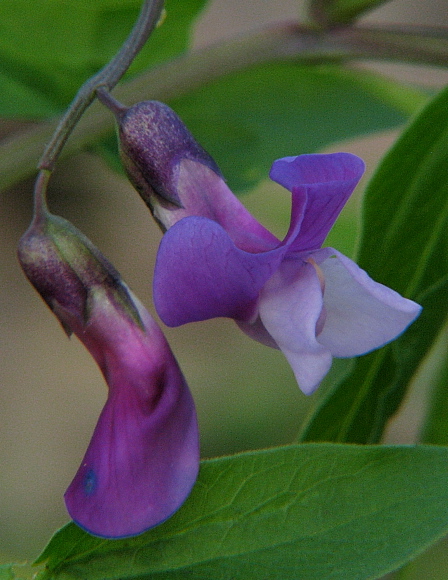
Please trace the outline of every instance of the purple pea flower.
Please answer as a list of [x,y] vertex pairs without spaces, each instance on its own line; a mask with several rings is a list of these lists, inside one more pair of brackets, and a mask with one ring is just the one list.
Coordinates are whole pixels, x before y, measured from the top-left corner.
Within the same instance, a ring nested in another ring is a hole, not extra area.
[[116,271],[84,235],[68,222],[45,211],[38,214],[20,242],[18,253],[21,264],[28,278],[58,318],[68,334],[75,333],[96,360],[108,384],[108,397],[80,467],[65,494],[65,501],[69,514],[78,525],[94,535],[111,538],[133,536],[164,521],[176,511],[188,496],[197,476],[199,460],[198,432],[194,404],[186,382],[163,334],[151,316],[123,282]]
[[367,353],[397,338],[420,313],[420,306],[372,279],[351,260],[333,248],[321,248],[330,229],[364,172],[364,161],[348,153],[302,155],[280,159],[273,163],[269,176],[292,193],[291,223],[285,239],[281,242],[254,218],[228,188],[210,156],[199,146],[174,112],[165,105],[151,101],[121,110],[119,118],[120,147],[128,175],[152,211],[157,222],[166,230],[159,248],[154,277],[154,302],[159,315],[168,327],[218,317],[232,317],[244,332],[259,342],[282,350],[290,364],[302,391],[311,395],[328,371],[333,357],[351,357]]

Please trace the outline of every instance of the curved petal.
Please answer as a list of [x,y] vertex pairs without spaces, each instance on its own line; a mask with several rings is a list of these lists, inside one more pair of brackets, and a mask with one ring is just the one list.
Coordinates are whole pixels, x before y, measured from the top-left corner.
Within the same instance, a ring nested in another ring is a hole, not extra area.
[[65,496],[69,513],[79,525],[95,535],[114,538],[135,535],[164,521],[183,504],[195,481],[199,463],[198,434],[193,400],[181,372],[161,331],[150,315],[121,279],[118,273],[85,236],[68,222],[41,211],[20,244],[20,257],[31,280],[68,332],[73,332],[87,348],[101,369],[109,387],[109,395],[82,463]]
[[249,320],[255,315],[258,293],[278,266],[287,248],[282,245],[271,251],[253,254],[237,248],[225,230],[214,221],[200,217],[188,217],[178,222],[167,231],[162,239],[157,256],[154,278],[154,303],[160,318],[169,326],[177,326],[185,323],[223,316],[241,320]]
[[356,186],[364,171],[364,162],[356,156],[348,153],[335,153],[333,154],[313,154],[282,158],[273,163],[270,173],[272,179],[291,191],[294,197],[305,190],[308,197],[307,205],[300,231],[290,247],[290,251],[306,251],[320,248],[340,212]]
[[259,309],[260,318],[266,329],[275,341],[286,357],[292,368],[301,390],[306,394],[311,394],[317,387],[331,366],[332,359],[330,351],[316,341],[316,328],[322,315],[323,303],[321,283],[315,268],[312,264],[298,259],[285,259],[275,274],[267,283],[260,294]]
[[164,521],[178,509],[189,494],[197,476],[199,461],[198,433],[193,400],[174,359],[171,354],[169,359],[147,372],[138,372],[134,368],[134,377],[113,376],[109,397],[99,419],[89,446],[79,469],[65,495],[66,506],[70,515],[78,525],[94,535],[111,538],[134,536]]
[[279,244],[279,240],[268,230],[258,222],[233,193],[222,178],[207,167],[185,158],[179,162],[177,183],[184,209],[178,211],[177,221],[182,217],[196,216],[205,217],[217,222],[225,229],[237,247],[248,252],[256,252],[267,251],[274,248]]
[[130,316],[125,304],[109,296],[107,288],[95,287],[90,290],[89,322],[78,321],[69,313],[63,313],[67,322],[97,361],[109,386],[109,395],[81,465],[65,495],[66,505],[70,515],[78,525],[95,535],[113,538],[136,535],[164,521],[177,510],[189,494],[197,476],[199,461],[199,439],[194,404],[187,385],[166,340],[157,324],[140,302],[121,281],[127,293],[128,302],[138,313],[138,323]]
[[380,347],[396,338],[417,318],[422,308],[414,302],[403,297],[392,289],[374,281],[350,259],[332,248],[326,248],[313,254],[314,259],[318,262],[325,276],[325,284],[324,303],[327,314],[323,330],[318,337],[319,343],[326,347],[337,357],[347,357],[360,355]]
[[202,163],[187,159],[182,159],[174,166],[176,177],[175,182],[177,195],[180,201],[179,206],[155,202],[152,207],[154,216],[166,231],[183,218],[195,216],[208,218],[220,224],[227,232],[237,246],[246,251],[253,252],[270,250],[279,244],[279,240],[255,219],[228,187],[222,177]]
[[[292,200],[291,216],[289,229],[281,245],[285,247],[287,255],[290,244],[295,238],[300,228],[306,206],[307,200],[306,191],[301,191],[298,195],[294,196]],[[236,320],[237,324],[248,336],[266,346],[273,348],[279,348],[275,341],[266,329],[259,315],[254,319],[249,321]]]

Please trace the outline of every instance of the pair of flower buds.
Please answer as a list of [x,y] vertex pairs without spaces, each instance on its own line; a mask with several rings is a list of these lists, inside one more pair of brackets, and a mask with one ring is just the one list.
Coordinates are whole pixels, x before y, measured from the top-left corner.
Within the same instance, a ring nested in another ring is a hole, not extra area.
[[[131,107],[111,106],[117,118],[121,157],[128,175],[164,232],[157,257],[154,278],[154,303],[161,320],[170,326],[222,316],[233,318],[246,335],[268,346],[281,349],[291,366],[302,391],[310,395],[331,367],[332,357],[350,357],[369,352],[396,338],[420,314],[420,306],[373,280],[351,260],[334,249],[321,247],[332,225],[364,172],[364,162],[352,154],[304,155],[275,160],[269,176],[292,193],[291,224],[283,242],[263,227],[229,190],[215,162],[194,139],[177,115],[166,105],[151,100]],[[43,203],[19,244],[19,258],[26,275],[68,332],[76,334],[96,360],[108,384],[109,393],[83,461],[65,496],[67,509],[76,523],[92,534],[112,538],[134,536],[164,521],[180,507],[195,483],[199,462],[198,432],[194,404],[186,382],[159,327],[109,263],[83,234],[67,221],[51,214]]]

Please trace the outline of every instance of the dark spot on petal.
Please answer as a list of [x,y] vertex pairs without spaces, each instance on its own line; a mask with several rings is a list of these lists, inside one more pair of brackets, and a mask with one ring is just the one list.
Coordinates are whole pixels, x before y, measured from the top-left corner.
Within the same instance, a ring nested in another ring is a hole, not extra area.
[[97,478],[95,472],[91,469],[89,470],[88,470],[84,478],[84,490],[87,495],[91,495],[95,490],[97,485]]

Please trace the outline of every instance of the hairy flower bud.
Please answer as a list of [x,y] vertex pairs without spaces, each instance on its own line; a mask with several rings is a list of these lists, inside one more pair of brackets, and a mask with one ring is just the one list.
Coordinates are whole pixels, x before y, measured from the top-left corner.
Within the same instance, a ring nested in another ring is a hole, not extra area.
[[[117,104],[110,95],[103,95],[102,99],[113,111],[117,118],[120,150],[123,163],[130,180],[151,210],[154,218],[164,232],[183,218],[196,215],[209,218],[219,223],[239,246],[250,251],[262,244],[269,248],[277,242],[276,238],[255,220],[228,188],[217,165],[212,158],[197,142],[174,111],[166,105],[156,101],[141,102],[129,108]],[[249,230],[249,234],[241,233]]]
[[67,221],[52,215],[44,210],[39,213],[20,241],[18,252],[20,262],[28,278],[58,318],[67,332],[76,334],[96,360],[108,384],[108,397],[81,465],[65,495],[67,509],[76,523],[91,533],[103,537],[115,538],[136,535],[164,521],[178,509],[188,495],[196,479],[199,461],[198,433],[194,404],[188,387],[167,342],[157,324],[121,279],[118,273],[85,236]]
[[173,206],[180,208],[185,207],[180,182],[182,161],[187,160],[197,163],[217,175],[221,177],[220,170],[212,158],[197,142],[174,111],[164,104],[157,101],[145,101],[118,112],[120,153],[126,171],[131,181],[152,211],[160,204],[169,208]]

